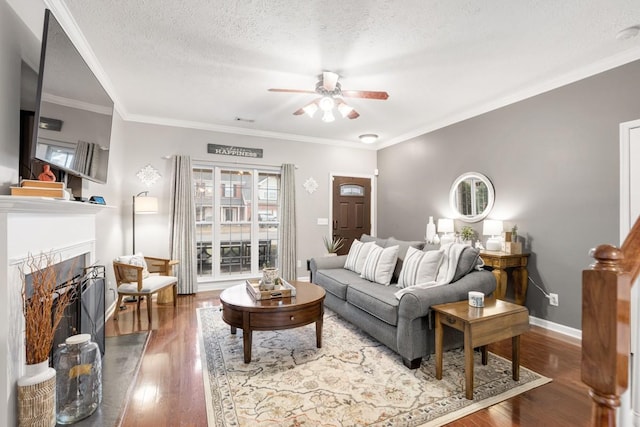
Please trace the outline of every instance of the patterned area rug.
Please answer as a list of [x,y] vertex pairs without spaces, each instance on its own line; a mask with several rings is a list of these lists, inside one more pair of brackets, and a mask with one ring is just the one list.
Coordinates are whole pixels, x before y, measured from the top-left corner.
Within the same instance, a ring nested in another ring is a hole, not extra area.
[[464,393],[464,356],[461,350],[444,353],[443,380],[435,380],[435,357],[423,361],[420,369],[410,370],[402,364],[400,356],[328,310],[324,310],[323,349],[316,348],[315,324],[295,329],[253,333],[252,360],[250,364],[243,363],[242,330],[232,335],[218,308],[201,308],[198,312],[201,352],[209,426],[439,426],[551,381],[521,366],[519,382],[514,382],[511,377],[511,362],[493,354],[489,355],[489,365],[483,366],[477,351],[474,369],[474,401],[466,400]]

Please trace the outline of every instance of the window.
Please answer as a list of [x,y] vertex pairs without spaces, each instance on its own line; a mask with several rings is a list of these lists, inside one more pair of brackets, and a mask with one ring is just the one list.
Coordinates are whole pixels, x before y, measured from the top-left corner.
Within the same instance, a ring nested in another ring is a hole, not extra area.
[[220,279],[235,277],[249,277],[258,275],[264,265],[277,266],[279,216],[280,172],[251,168],[226,168],[214,166],[196,166],[193,171],[196,206],[196,229],[198,272],[199,278]]
[[359,196],[361,197],[365,195],[364,187],[359,185],[353,184],[345,184],[340,186],[340,195],[343,196]]

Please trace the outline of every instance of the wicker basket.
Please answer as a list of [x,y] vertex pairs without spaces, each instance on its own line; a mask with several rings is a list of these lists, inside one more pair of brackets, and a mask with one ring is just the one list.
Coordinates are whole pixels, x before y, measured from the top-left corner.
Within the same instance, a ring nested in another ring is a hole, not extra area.
[[[23,427],[54,427],[56,424],[56,380],[55,370],[48,367],[48,361],[41,363],[40,371],[34,375],[27,375],[19,380],[18,385],[18,426]],[[28,368],[32,366],[37,365],[28,365]]]

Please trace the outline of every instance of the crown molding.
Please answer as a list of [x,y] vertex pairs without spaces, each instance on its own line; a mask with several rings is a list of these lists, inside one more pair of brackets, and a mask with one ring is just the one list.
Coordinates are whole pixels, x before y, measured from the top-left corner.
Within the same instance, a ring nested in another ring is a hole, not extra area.
[[283,140],[301,142],[347,147],[366,150],[376,150],[370,145],[366,145],[359,142],[313,137],[309,136],[269,131],[243,128],[216,124],[192,121],[180,120],[152,116],[129,114],[122,118],[127,121],[158,125],[210,131],[232,134]]
[[58,96],[48,93],[42,93],[42,100],[47,102],[72,108],[79,109],[105,115],[112,115],[112,107],[103,106],[81,101]]
[[376,144],[377,149],[385,148],[445,127],[526,99],[581,80],[640,59],[640,48],[633,48],[579,69],[528,87],[511,95],[450,115],[438,121],[382,142]]
[[319,138],[310,136],[258,130],[206,123],[179,120],[150,116],[130,114],[120,101],[111,82],[71,14],[63,0],[44,0],[45,5],[54,12],[56,17],[73,42],[76,47],[114,102],[114,108],[125,121],[172,126],[267,138],[356,148],[366,150],[379,150],[414,138],[459,122],[529,98],[640,59],[640,47],[626,50],[618,54],[557,77],[532,85],[511,95],[451,114],[437,121],[389,139],[371,144],[363,144],[359,142]]

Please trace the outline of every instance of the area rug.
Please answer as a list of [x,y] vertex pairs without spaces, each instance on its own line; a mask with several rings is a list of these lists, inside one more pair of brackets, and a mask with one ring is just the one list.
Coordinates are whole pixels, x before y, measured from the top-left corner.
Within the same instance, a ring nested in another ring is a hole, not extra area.
[[435,380],[435,357],[423,361],[420,369],[410,370],[401,363],[401,357],[332,312],[325,310],[322,348],[316,348],[315,325],[281,331],[253,332],[252,363],[244,364],[242,330],[232,336],[229,326],[222,320],[219,308],[200,308],[198,312],[202,365],[209,426],[439,426],[544,384],[551,380],[525,368],[520,368],[520,380],[516,382],[511,379],[511,362],[493,354],[489,354],[489,365],[483,366],[477,353],[474,369],[474,400],[466,400],[464,390],[464,353],[460,350],[444,353],[443,380]]
[[149,332],[142,332],[105,338],[105,354],[102,360],[103,364],[102,375],[102,402],[98,409],[89,417],[75,424],[74,427],[93,427],[116,426],[120,425],[141,363],[143,354],[150,336]]

